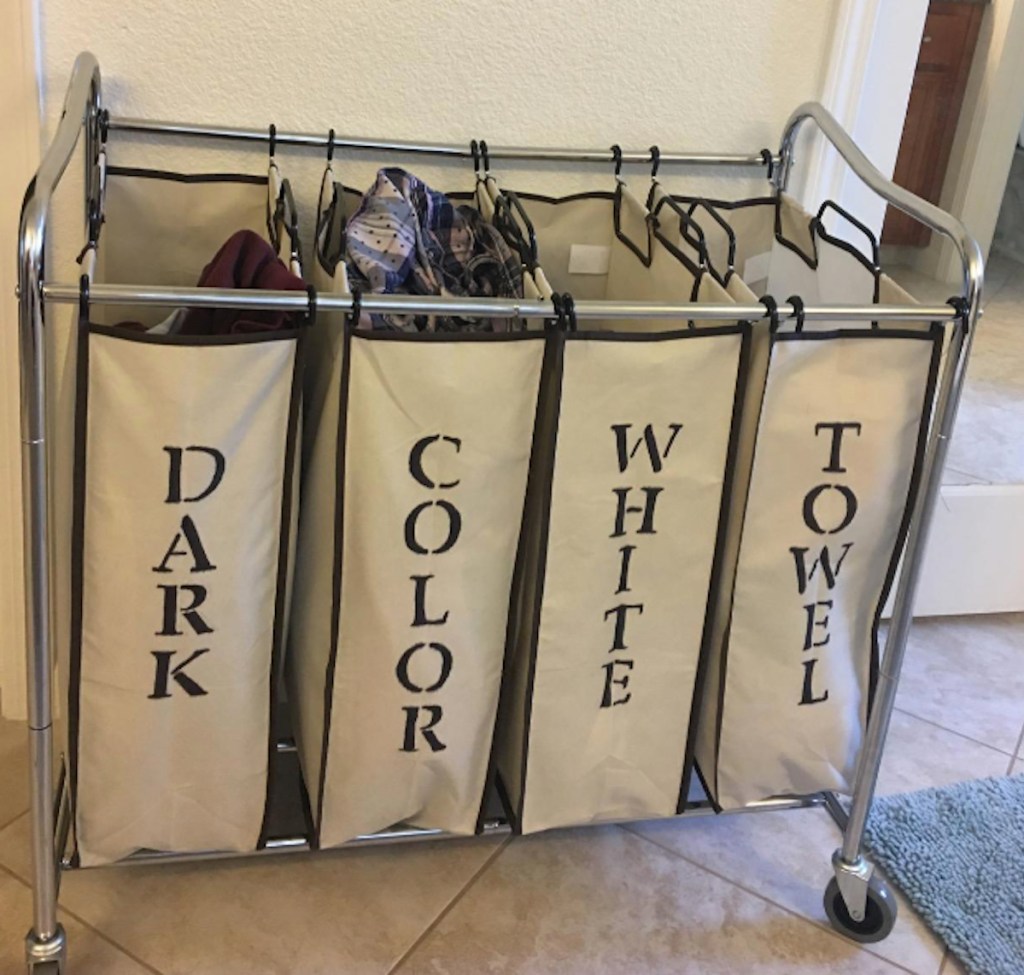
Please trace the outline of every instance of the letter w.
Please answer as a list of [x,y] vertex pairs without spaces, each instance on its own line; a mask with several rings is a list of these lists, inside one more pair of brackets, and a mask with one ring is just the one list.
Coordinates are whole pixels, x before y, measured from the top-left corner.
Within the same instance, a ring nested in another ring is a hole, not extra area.
[[808,569],[806,559],[809,548],[791,547],[790,550],[794,557],[799,593],[803,594],[818,568],[820,566],[829,590],[833,589],[844,561],[854,543],[849,541],[842,546],[842,551],[833,568],[829,547],[823,547]]
[[611,428],[615,433],[620,473],[625,472],[631,459],[635,456],[642,444],[646,445],[653,472],[657,473],[662,470],[663,462],[668,456],[677,436],[683,426],[680,422],[668,424],[670,434],[662,452],[659,447],[651,424],[646,424],[642,437],[637,439],[630,450],[628,446],[627,437],[632,424],[613,424]]

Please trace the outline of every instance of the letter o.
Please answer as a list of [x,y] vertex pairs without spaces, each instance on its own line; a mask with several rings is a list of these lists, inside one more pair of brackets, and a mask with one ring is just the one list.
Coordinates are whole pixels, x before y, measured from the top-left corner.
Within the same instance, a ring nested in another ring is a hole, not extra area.
[[[847,527],[852,521],[856,514],[858,507],[857,498],[851,489],[843,485],[822,484],[812,489],[806,495],[803,504],[803,517],[806,525],[813,531],[821,535],[837,533]],[[834,528],[826,529],[822,527],[815,514],[815,504],[820,496],[825,492],[831,490],[838,491],[842,496],[845,502],[846,510],[841,522]]]
[[[430,500],[422,503],[414,508],[409,514],[405,523],[405,543],[407,548],[416,554],[442,554],[452,548],[460,536],[462,524],[461,514],[451,503],[445,500]],[[448,536],[442,545],[435,549],[430,550],[421,545],[416,536],[416,526],[419,516],[426,510],[432,506],[436,506],[442,509],[448,516],[449,521]]]
[[[442,644],[434,642],[427,644],[421,642],[413,645],[403,652],[396,666],[396,675],[399,681],[405,689],[413,693],[433,692],[440,689],[447,681],[451,673],[453,665],[453,659],[451,651]],[[414,653],[429,646],[441,656],[440,673],[435,682],[429,686],[417,686],[411,679],[409,673],[409,666]]]

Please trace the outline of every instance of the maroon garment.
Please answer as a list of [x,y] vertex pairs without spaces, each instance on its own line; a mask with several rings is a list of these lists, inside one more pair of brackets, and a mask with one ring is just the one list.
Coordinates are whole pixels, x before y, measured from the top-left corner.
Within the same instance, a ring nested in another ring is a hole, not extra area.
[[[232,234],[203,271],[197,286],[215,288],[306,291],[306,284],[292,273],[279,258],[269,243],[253,231],[243,230]],[[297,325],[302,316],[282,311],[215,308],[195,308],[189,310],[178,333],[182,335],[215,335],[284,329]]]

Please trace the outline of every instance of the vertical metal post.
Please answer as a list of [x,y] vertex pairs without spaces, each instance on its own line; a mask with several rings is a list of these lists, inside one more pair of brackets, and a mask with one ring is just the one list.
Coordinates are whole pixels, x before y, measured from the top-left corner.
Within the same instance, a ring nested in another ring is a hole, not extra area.
[[863,921],[872,866],[862,856],[864,833],[874,795],[912,619],[914,600],[923,564],[929,529],[940,489],[942,470],[965,379],[969,355],[980,313],[984,267],[979,246],[958,220],[885,178],[822,106],[810,103],[797,108],[787,124],[781,144],[777,188],[784,191],[791,171],[797,133],[804,120],[812,119],[853,170],[873,191],[911,216],[948,237],[957,249],[963,264],[963,293],[967,311],[950,344],[922,473],[922,486],[914,506],[873,706],[856,771],[851,808],[842,843],[833,860],[839,886],[853,920]]
[[33,926],[26,939],[26,962],[30,973],[46,962],[62,971],[66,960],[66,937],[57,919],[57,852],[55,846],[54,759],[52,682],[53,666],[50,537],[46,443],[46,358],[43,303],[41,290],[48,211],[52,194],[74,151],[84,121],[86,128],[86,194],[96,185],[96,124],[102,92],[98,62],[87,52],[76,60],[57,133],[25,195],[21,214],[18,257],[21,420],[29,739],[30,756],[31,844],[33,878]]
[[27,656],[28,709],[31,791],[31,840],[33,879],[33,928],[26,941],[30,964],[41,956],[50,958],[49,948],[57,943],[62,954],[64,936],[56,920],[57,901],[53,803],[54,784],[51,682],[52,658],[50,609],[49,538],[45,428],[45,358],[42,299],[40,291],[44,237],[41,226],[27,225],[23,211],[19,258],[19,316],[22,460]]
[[966,321],[951,341],[947,356],[946,396],[938,404],[922,476],[922,487],[908,535],[902,568],[880,668],[873,708],[858,764],[849,819],[844,835],[840,858],[840,865],[856,866],[861,862],[864,833],[875,790],[913,616],[913,607],[925,555],[928,535],[941,485],[941,476],[964,382],[969,354],[980,313],[982,260],[979,252],[973,255],[971,277],[975,284],[971,290]]

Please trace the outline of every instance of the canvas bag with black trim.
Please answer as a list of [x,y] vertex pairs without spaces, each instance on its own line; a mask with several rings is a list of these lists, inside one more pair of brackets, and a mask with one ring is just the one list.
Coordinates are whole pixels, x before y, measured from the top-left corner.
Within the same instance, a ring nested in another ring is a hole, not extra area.
[[[591,822],[672,816],[685,804],[690,764],[691,704],[705,644],[708,599],[714,585],[730,459],[741,404],[750,327],[718,323],[696,330],[684,319],[586,319],[578,332],[560,333],[545,377],[524,544],[521,548],[495,761],[500,787],[516,827],[523,832]],[[615,194],[585,194],[560,200],[519,195],[536,231],[543,275],[557,289],[572,286],[574,297],[685,302],[696,298],[729,304],[729,295],[707,274],[676,259],[651,236],[644,207],[622,188]],[[619,206],[619,228],[650,258],[647,264],[613,232],[613,212]],[[587,259],[606,252],[608,263],[586,266]]]
[[[300,400],[300,330],[219,336],[160,335],[82,321],[64,359],[77,373],[75,492],[69,632],[71,786],[78,862],[88,866],[117,860],[139,849],[179,852],[254,851],[263,841],[271,770],[274,685],[284,639]],[[195,176],[110,169],[96,279],[119,283],[192,285],[225,238],[240,228],[267,230],[267,177]],[[151,324],[167,315],[167,309],[105,310]]]
[[722,808],[737,808],[775,795],[800,796],[828,789],[849,794],[869,710],[878,660],[878,627],[919,487],[921,467],[945,329],[936,325],[928,330],[859,328],[827,332],[780,332],[773,337],[742,526],[738,535],[729,588],[721,592],[715,620],[715,639],[705,686],[696,759],[712,799]]
[[[307,449],[288,685],[317,844],[325,848],[400,824],[472,835],[481,816],[500,682],[511,585],[521,524],[545,340],[543,334],[518,332],[420,333],[363,331],[346,325],[344,314],[320,313],[314,334],[317,355],[310,371]],[[345,292],[344,259],[319,263],[316,273],[323,288]],[[340,186],[322,193],[323,207],[355,205],[356,195]]]

